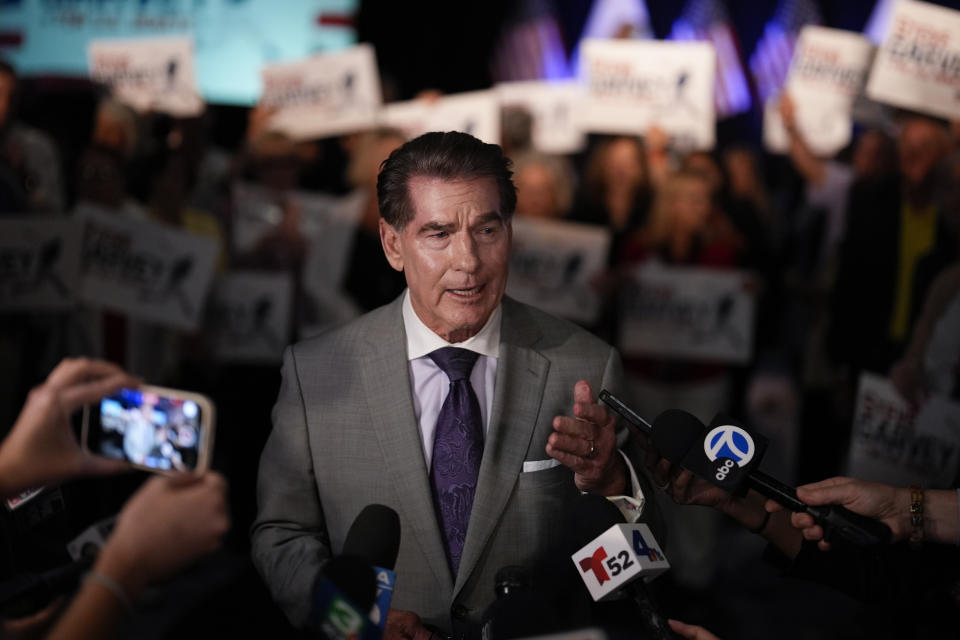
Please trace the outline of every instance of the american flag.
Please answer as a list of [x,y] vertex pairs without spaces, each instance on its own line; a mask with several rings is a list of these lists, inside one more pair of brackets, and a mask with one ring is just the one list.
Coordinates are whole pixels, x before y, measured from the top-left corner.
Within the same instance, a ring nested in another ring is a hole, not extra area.
[[490,70],[494,82],[565,78],[570,76],[563,39],[550,0],[523,0],[503,30],[493,53]]
[[760,99],[764,103],[783,87],[791,62],[798,34],[804,25],[822,23],[818,7],[813,0],[781,0],[776,9],[772,18],[766,23],[763,34],[750,60],[750,66]]
[[669,39],[681,41],[706,41],[712,43],[716,52],[717,67],[714,97],[716,112],[719,118],[725,118],[749,110],[751,103],[751,96],[742,65],[736,35],[730,23],[726,9],[720,0],[688,0],[681,14],[673,25]]

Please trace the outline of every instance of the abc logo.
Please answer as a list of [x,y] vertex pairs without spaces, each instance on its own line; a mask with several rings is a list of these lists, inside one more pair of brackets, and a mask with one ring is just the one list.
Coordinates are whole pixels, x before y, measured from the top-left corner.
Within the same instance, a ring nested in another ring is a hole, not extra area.
[[735,465],[743,467],[751,461],[755,452],[755,444],[750,434],[740,427],[729,425],[723,425],[712,429],[704,439],[704,451],[708,459],[712,461],[723,459],[716,472],[716,479],[720,481],[724,480]]

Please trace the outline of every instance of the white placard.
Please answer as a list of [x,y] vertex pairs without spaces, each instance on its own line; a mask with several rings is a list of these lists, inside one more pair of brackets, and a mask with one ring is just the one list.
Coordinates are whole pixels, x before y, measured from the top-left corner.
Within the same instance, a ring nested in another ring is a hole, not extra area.
[[863,373],[860,379],[856,403],[847,470],[848,475],[862,479],[881,482],[902,487],[917,483],[929,488],[952,488],[960,467],[960,406],[944,397],[931,397],[916,414],[887,379],[870,373]]
[[899,2],[895,5],[886,36],[875,58],[866,90],[868,96],[877,101],[951,119],[960,117],[960,12],[931,4],[912,0]]
[[711,149],[715,141],[714,87],[716,67],[715,52],[711,44],[703,42],[627,41],[617,40],[588,40],[583,43],[581,68],[585,79],[587,92],[580,125],[589,132],[642,135],[655,125],[669,134],[680,148]]
[[54,311],[70,309],[75,305],[80,267],[80,224],[72,219],[34,217],[26,218],[9,218],[0,220],[0,312],[13,311]]
[[605,271],[611,241],[610,232],[602,227],[544,219],[515,216],[512,221],[513,244],[506,291],[510,296],[556,315],[587,324],[597,321],[600,308],[600,298],[591,280]]
[[580,126],[577,115],[584,97],[584,86],[577,82],[524,81],[498,84],[495,88],[500,99],[502,107],[518,106],[527,110],[532,116],[532,143],[534,148],[542,153],[555,154],[570,154],[580,152],[586,144],[586,137]]
[[354,132],[375,126],[377,114],[382,102],[374,49],[370,44],[361,44],[338,52],[316,55],[303,60],[266,66],[262,71],[263,87],[262,105],[279,110],[269,120],[268,128],[282,132],[296,140],[310,139]]
[[[805,26],[799,36],[785,87],[794,103],[797,127],[810,149],[817,155],[833,155],[850,143],[853,123],[851,113],[854,100],[863,89],[873,50],[872,43],[862,35],[848,31],[817,26]],[[778,97],[772,97],[765,106],[764,119],[764,143],[769,150],[780,153],[789,151],[789,139],[777,109]]]
[[316,241],[321,243],[328,255],[322,266],[329,269],[335,263],[342,274],[343,255],[350,250],[346,239],[359,221],[365,199],[361,193],[339,196],[295,191],[280,194],[260,186],[248,183],[235,183],[232,187],[234,214],[233,237],[235,247],[240,254],[253,251],[264,236],[276,230],[286,215],[297,215],[299,233],[312,244]]
[[486,90],[448,95],[443,96],[434,100],[422,99],[387,104],[380,113],[380,121],[382,125],[399,129],[409,140],[429,131],[459,131],[468,133],[487,143],[500,144],[500,106],[497,94],[494,90]]
[[358,190],[348,195],[331,200],[324,196],[313,196],[313,202],[306,200],[305,211],[315,211],[314,220],[323,220],[323,226],[312,232],[302,273],[301,284],[304,301],[300,328],[301,336],[313,335],[326,328],[343,322],[359,314],[359,309],[340,291],[352,254],[357,228],[367,204],[368,194]]
[[204,103],[197,90],[195,80],[193,42],[190,37],[159,37],[151,38],[92,40],[88,46],[88,58],[90,74],[93,79],[110,86],[117,98],[140,112],[158,111],[181,117],[195,116],[202,112]]
[[666,357],[679,359],[711,361],[743,364],[752,356],[755,298],[751,284],[754,277],[748,272],[681,267],[667,267],[654,263],[642,265],[632,272],[630,281],[621,292],[620,344],[622,352],[629,355]]
[[281,362],[283,350],[290,341],[291,316],[293,285],[290,273],[244,271],[229,273],[217,278],[210,296],[207,329],[207,334],[213,345],[214,356],[219,362],[271,364]]
[[132,219],[83,205],[74,215],[83,225],[82,239],[80,297],[83,301],[158,324],[186,330],[196,329],[201,322],[206,295],[211,284],[214,266],[218,258],[219,244],[217,238],[177,230],[154,222]]

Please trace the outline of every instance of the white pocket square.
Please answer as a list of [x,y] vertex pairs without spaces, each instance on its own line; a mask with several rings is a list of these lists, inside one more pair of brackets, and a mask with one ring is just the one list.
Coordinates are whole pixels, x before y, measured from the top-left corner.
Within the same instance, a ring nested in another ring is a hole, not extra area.
[[558,460],[551,458],[543,460],[524,461],[522,470],[524,473],[529,472],[533,472],[545,470],[558,466],[561,464]]

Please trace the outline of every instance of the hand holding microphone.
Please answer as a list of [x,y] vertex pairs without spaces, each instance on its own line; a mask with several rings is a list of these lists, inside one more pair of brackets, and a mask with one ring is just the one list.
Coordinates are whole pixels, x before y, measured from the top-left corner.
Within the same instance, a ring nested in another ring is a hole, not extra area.
[[[733,496],[743,495],[747,489],[751,489],[796,513],[806,513],[827,530],[855,544],[868,545],[888,543],[891,538],[890,528],[883,522],[858,514],[838,505],[819,506],[808,504],[799,499],[795,490],[757,469],[766,447],[766,440],[719,415],[708,429],[693,415],[679,410],[668,410],[659,415],[652,426],[619,400],[604,390],[599,397],[637,429],[652,439],[654,446],[665,459]],[[718,493],[700,489],[701,504],[722,505],[726,499]],[[760,522],[760,530],[767,524],[765,520]]]

